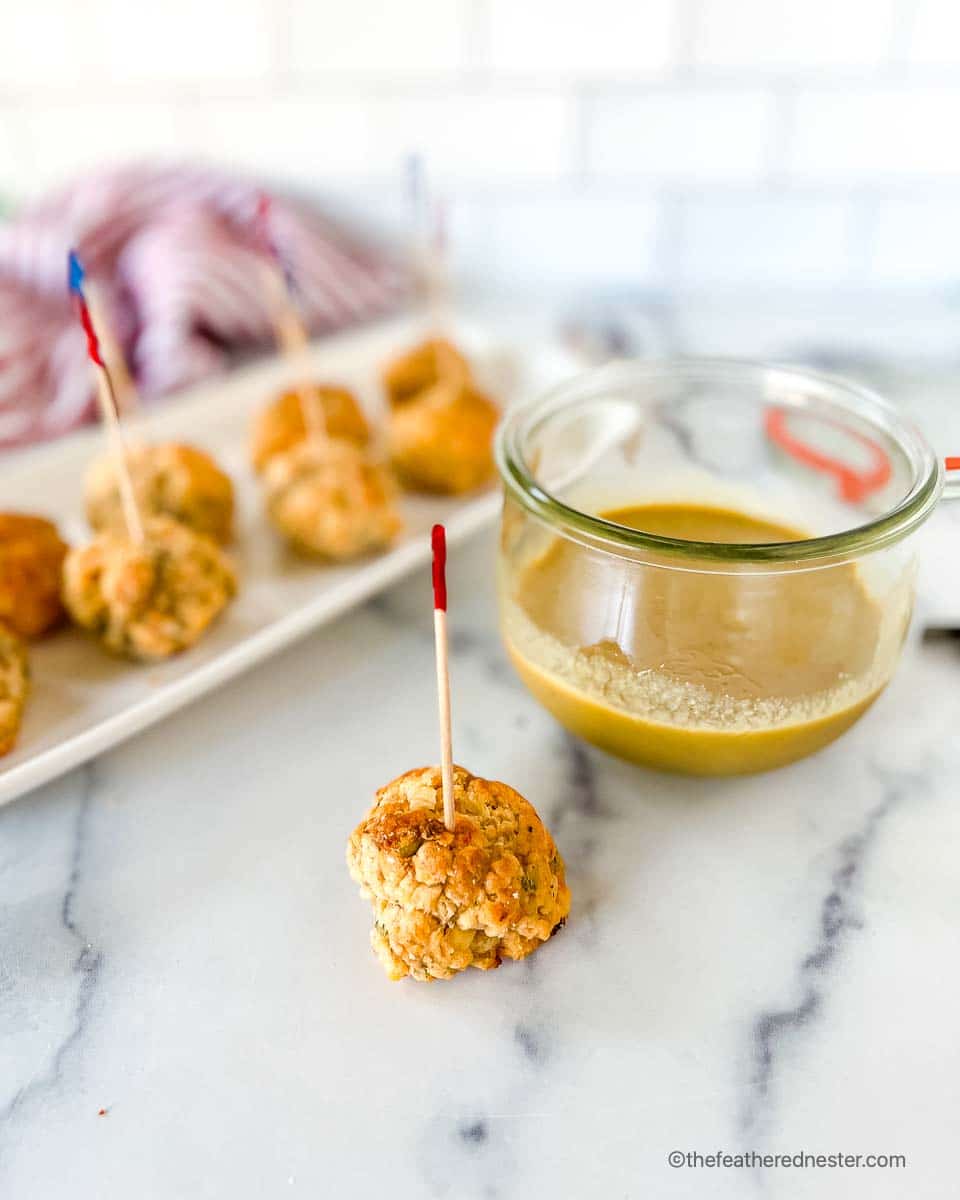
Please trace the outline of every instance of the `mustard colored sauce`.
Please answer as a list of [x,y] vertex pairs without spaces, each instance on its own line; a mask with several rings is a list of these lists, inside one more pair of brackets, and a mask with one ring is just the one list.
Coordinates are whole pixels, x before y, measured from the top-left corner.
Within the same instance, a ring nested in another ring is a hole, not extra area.
[[[587,552],[578,544],[558,538],[539,559],[525,567],[514,580],[514,620],[506,620],[507,645],[515,666],[530,691],[569,729],[614,754],[662,769],[709,775],[748,773],[777,767],[819,750],[849,728],[876,698],[889,672],[878,670],[882,613],[865,590],[857,567],[847,564],[814,571],[762,574],[680,571],[664,567],[625,568],[622,562]],[[756,543],[796,540],[805,536],[794,529],[733,511],[695,505],[645,505],[605,512],[606,519],[647,532],[694,541]]]

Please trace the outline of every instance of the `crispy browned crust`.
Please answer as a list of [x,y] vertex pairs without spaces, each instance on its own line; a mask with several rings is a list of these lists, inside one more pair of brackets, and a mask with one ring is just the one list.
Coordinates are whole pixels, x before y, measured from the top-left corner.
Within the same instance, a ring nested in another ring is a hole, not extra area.
[[384,369],[382,378],[389,404],[395,406],[406,404],[440,381],[444,381],[456,387],[463,387],[470,381],[471,375],[469,364],[465,357],[453,343],[443,338],[433,338],[425,341],[393,360]]
[[391,462],[403,486],[411,490],[453,494],[469,491],[487,482],[494,473],[493,438],[499,417],[499,410],[492,400],[471,386],[458,388],[440,382],[414,401],[392,410],[389,417],[388,442]]
[[100,533],[88,545],[72,549],[64,562],[63,601],[75,622],[96,635],[108,650],[141,661],[158,661],[194,645],[236,592],[236,578],[230,561],[213,540],[167,517],[152,517],[145,521],[145,538],[142,545],[134,544],[125,534],[107,530]]
[[0,513],[0,621],[21,637],[32,638],[40,636],[57,625],[64,615],[60,597],[62,564],[67,548],[53,523],[41,517],[16,513]]
[[348,840],[347,863],[351,874],[373,906],[375,922],[371,943],[391,980],[409,975],[422,980],[448,978],[471,965],[485,970],[498,966],[502,958],[522,959],[546,941],[564,921],[571,905],[562,858],[533,806],[508,785],[475,777],[458,765],[454,771],[455,831],[448,831],[443,823],[440,771],[435,766],[408,771],[378,791],[375,804]]
[[394,504],[395,484],[387,471],[353,443],[338,439],[303,442],[269,460],[264,476],[267,511],[278,531],[300,552],[343,561],[386,548],[403,526]]
[[[307,432],[300,396],[296,390],[283,393],[256,416],[251,433],[251,461],[258,472],[263,470],[271,458],[292,448],[306,438]],[[330,437],[348,440],[362,446],[368,443],[370,436],[369,426],[355,395],[345,388],[325,384],[317,385],[317,391],[321,402],[326,431]]]
[[29,689],[29,668],[26,648],[17,635],[5,626],[0,625],[0,756],[5,755],[14,747],[19,731],[22,715]]
[[[208,454],[194,446],[177,443],[134,444],[128,448],[127,458],[140,511],[145,516],[168,516],[222,544],[231,540],[234,514],[234,492],[231,480]],[[93,529],[121,531],[125,528],[123,508],[113,462],[108,456],[95,461],[88,471],[84,490],[87,518]]]

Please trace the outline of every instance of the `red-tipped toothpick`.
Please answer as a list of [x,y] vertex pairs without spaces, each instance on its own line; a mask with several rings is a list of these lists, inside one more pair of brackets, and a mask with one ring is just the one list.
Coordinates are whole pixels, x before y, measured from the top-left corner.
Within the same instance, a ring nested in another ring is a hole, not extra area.
[[445,573],[446,555],[445,530],[443,524],[435,524],[432,530],[434,613],[435,649],[441,746],[441,772],[444,822],[447,829],[452,832],[455,828],[455,819],[453,785],[453,770],[447,624],[446,614],[447,598]]
[[296,375],[300,380],[297,388],[303,420],[309,436],[319,440],[327,437],[326,422],[322,402],[317,388],[311,378],[312,371],[308,353],[308,335],[295,304],[288,271],[274,240],[271,227],[271,203],[268,196],[261,194],[258,200],[256,216],[258,239],[265,255],[264,280],[269,302],[274,333],[280,348],[294,366]]
[[438,334],[449,324],[450,295],[449,274],[447,268],[447,226],[445,205],[431,196],[422,154],[412,154],[407,163],[409,197],[411,210],[416,263],[431,328]]
[[69,257],[68,283],[87,342],[88,355],[96,370],[98,400],[106,431],[120,493],[125,522],[130,539],[138,543],[143,541],[143,528],[127,460],[126,449],[119,424],[116,394],[110,374],[102,355],[95,327],[85,298],[83,289],[84,273],[82,265],[76,253],[71,251]]

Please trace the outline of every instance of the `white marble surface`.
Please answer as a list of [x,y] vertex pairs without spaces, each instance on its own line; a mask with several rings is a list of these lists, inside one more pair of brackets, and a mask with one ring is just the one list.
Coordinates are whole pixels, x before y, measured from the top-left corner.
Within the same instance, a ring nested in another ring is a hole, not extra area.
[[[0,1196],[7,1198],[350,1196],[486,1198],[572,1197],[948,1197],[953,1191],[958,1085],[960,764],[960,643],[912,644],[891,689],[847,738],[814,759],[766,777],[711,783],[641,772],[574,743],[537,709],[509,672],[495,634],[490,573],[494,538],[485,534],[451,559],[457,755],[476,772],[508,779],[541,807],[570,865],[575,904],[568,928],[529,961],[431,986],[387,983],[367,946],[368,915],[343,867],[344,840],[378,783],[435,755],[428,580],[417,577],[106,757],[0,812]],[[670,1169],[669,1150],[905,1153],[905,1171]]]
[[[5,1200],[310,1196],[527,1200],[533,1195],[788,1200],[810,1197],[941,1199],[957,1195],[956,1118],[960,1096],[960,869],[960,641],[912,639],[893,685],[853,731],[819,756],[775,774],[743,780],[699,781],[641,772],[575,743],[535,706],[510,673],[496,635],[491,572],[495,539],[485,534],[451,557],[456,756],[477,773],[506,779],[534,800],[554,832],[569,866],[575,906],[566,930],[526,962],[432,986],[388,983],[367,946],[369,916],[343,866],[344,840],[380,783],[436,756],[428,578],[415,578],[93,764],[0,811],[0,1196]],[[906,1170],[672,1168],[668,1151],[753,1151],[906,1155]],[[959,513],[943,510],[929,544],[925,587],[934,585],[938,560],[955,553]],[[931,433],[956,434],[955,403]]]

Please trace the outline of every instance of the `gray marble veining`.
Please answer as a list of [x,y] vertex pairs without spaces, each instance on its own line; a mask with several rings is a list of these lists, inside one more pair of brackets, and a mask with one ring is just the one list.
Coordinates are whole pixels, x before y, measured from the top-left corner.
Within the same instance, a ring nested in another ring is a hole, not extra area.
[[[533,703],[511,674],[496,636],[491,574],[494,538],[485,535],[451,557],[455,756],[478,773],[507,779],[541,808],[569,864],[575,906],[568,927],[530,960],[434,986],[387,983],[367,946],[369,914],[343,867],[344,840],[378,785],[407,767],[434,760],[432,646],[424,580],[413,579],[240,680],[74,774],[0,812],[0,1194],[4,1199],[319,1196],[525,1200],[532,1195],[719,1198],[889,1197],[938,1200],[951,1195],[949,1156],[960,1092],[957,1038],[960,809],[955,801],[960,764],[960,652],[953,642],[912,640],[895,683],[849,735],[819,756],[771,776],[721,781],[683,779],[634,770],[570,739]],[[906,1153],[907,1172],[672,1169],[670,1150],[739,1151]]]

